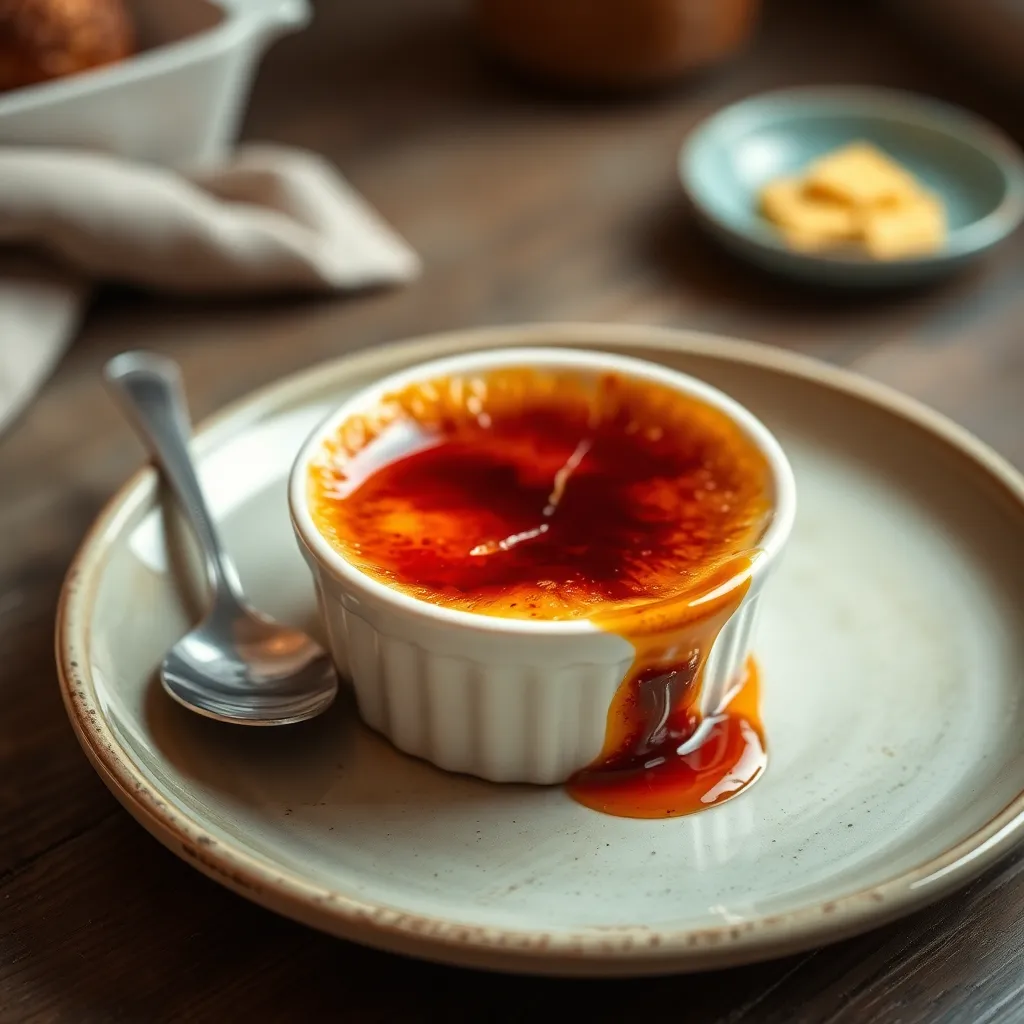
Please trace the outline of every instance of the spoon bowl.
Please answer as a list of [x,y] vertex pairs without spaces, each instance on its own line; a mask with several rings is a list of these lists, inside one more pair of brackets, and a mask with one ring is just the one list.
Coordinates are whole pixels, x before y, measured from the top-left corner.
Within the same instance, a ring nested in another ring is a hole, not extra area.
[[217,609],[170,649],[161,666],[160,677],[164,690],[179,703],[207,717],[228,722],[255,725],[291,724],[317,716],[333,702],[338,687],[334,669],[324,651],[303,632],[288,629],[245,608],[226,615]]

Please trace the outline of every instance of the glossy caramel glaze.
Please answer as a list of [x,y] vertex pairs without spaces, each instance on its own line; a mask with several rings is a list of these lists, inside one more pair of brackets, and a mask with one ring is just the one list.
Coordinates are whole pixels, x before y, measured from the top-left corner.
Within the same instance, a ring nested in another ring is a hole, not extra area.
[[[735,768],[751,756],[745,736],[761,737],[755,718],[736,719],[725,711],[700,729],[699,696],[704,664],[715,638],[746,592],[757,543],[771,514],[768,467],[759,450],[725,414],[662,385],[609,374],[593,379],[569,372],[516,370],[424,382],[385,398],[373,412],[344,422],[310,470],[310,504],[318,529],[345,558],[373,578],[425,601],[472,613],[553,621],[585,618],[631,642],[637,656],[609,711],[606,745],[596,763],[570,782],[570,791],[580,802],[611,813],[645,817],[685,813],[739,790],[726,779],[732,754]],[[678,754],[689,738],[706,735],[697,752]],[[714,764],[698,769],[713,748]]]
[[[685,666],[637,673],[630,671],[619,690],[609,715],[609,732],[605,752],[593,765],[575,774],[567,788],[575,800],[598,811],[623,817],[656,818],[679,816],[702,810],[736,796],[762,775],[767,763],[767,751],[760,716],[760,676],[755,660],[747,661],[746,672],[721,709],[702,720],[693,704],[700,687],[689,684]],[[654,730],[650,725],[663,720],[665,724]]]
[[767,468],[759,451],[723,413],[659,384],[638,382],[612,374],[591,381],[574,374],[508,370],[479,377],[427,382],[386,399],[373,414],[346,422],[312,469],[310,498],[316,526],[347,559],[375,579],[426,601],[469,612],[549,620],[593,618],[596,614],[689,591],[721,560],[756,543],[768,517]]

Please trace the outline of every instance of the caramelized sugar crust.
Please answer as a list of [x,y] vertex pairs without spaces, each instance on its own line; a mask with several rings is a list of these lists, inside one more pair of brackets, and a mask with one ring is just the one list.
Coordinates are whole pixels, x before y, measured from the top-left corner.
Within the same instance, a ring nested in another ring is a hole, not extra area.
[[731,419],[713,407],[659,384],[611,373],[589,378],[577,372],[515,368],[421,382],[385,397],[371,413],[348,419],[326,445],[310,471],[309,490],[313,517],[319,530],[346,559],[376,580],[434,604],[480,614],[549,620],[589,618],[691,591],[732,556],[755,545],[769,517],[769,470],[762,454]]

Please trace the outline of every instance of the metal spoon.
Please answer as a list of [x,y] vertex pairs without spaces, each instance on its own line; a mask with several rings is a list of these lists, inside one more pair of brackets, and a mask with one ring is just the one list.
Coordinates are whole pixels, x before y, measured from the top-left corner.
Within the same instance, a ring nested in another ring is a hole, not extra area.
[[161,683],[170,696],[195,712],[221,721],[251,725],[277,725],[297,722],[316,716],[330,705],[337,691],[337,678],[328,654],[304,633],[281,625],[254,611],[244,601],[235,567],[223,549],[203,497],[188,450],[190,428],[179,368],[171,359],[143,352],[126,352],[109,361],[103,373],[113,395],[152,454],[183,509],[201,547],[212,596],[208,615],[167,653],[160,670]]

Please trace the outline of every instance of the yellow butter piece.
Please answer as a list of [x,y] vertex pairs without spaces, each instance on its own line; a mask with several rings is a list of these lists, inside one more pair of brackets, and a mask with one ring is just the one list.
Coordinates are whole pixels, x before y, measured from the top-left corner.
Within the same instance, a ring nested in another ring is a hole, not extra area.
[[795,247],[810,249],[820,248],[855,237],[860,226],[854,210],[832,200],[808,195],[801,182],[795,179],[783,178],[768,183],[761,190],[760,203],[763,214],[775,224]]
[[838,202],[860,207],[908,202],[920,194],[921,188],[914,176],[876,147],[866,142],[854,142],[823,156],[810,166],[804,178],[804,185],[809,194],[830,198]]
[[896,259],[930,254],[942,250],[946,237],[946,220],[942,204],[936,197],[923,193],[897,205],[877,207],[864,211],[862,225],[863,242],[869,254],[876,259]]
[[849,243],[849,239],[831,234],[826,234],[789,227],[778,227],[783,237],[787,246],[793,250],[808,252],[819,252],[836,248],[837,246]]
[[761,213],[776,226],[790,249],[817,252],[845,243],[855,243],[872,258],[883,260],[926,255],[943,249],[947,233],[945,211],[940,200],[922,187],[915,177],[876,147],[866,142],[854,142],[820,158],[801,177],[782,177],[764,185],[759,194]]

